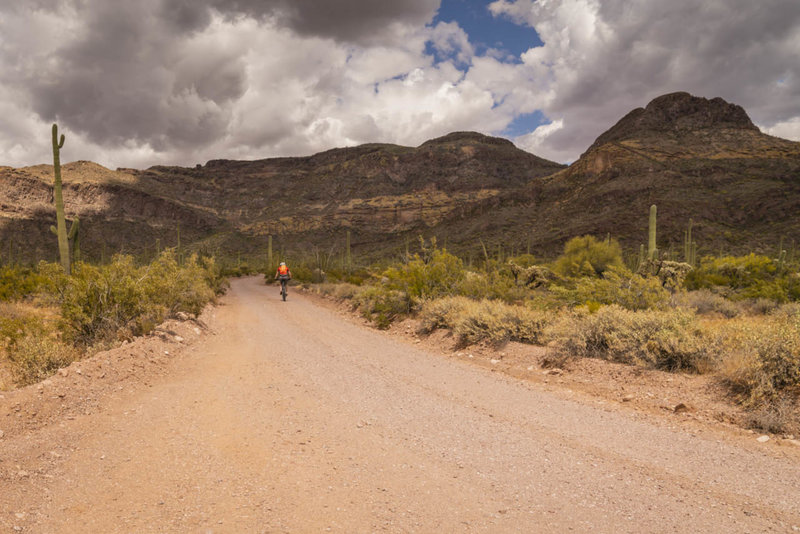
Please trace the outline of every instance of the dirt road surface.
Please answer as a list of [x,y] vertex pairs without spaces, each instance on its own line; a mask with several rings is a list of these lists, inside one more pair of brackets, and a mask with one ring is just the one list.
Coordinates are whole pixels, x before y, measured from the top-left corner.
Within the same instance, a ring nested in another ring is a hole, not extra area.
[[798,456],[765,444],[728,438],[722,433],[694,431],[668,415],[657,417],[545,390],[540,386],[423,350],[407,341],[386,336],[294,292],[282,303],[276,290],[253,278],[238,280],[208,320],[211,332],[190,346],[156,380],[103,397],[95,410],[0,439],[0,466],[13,475],[0,479],[0,529],[10,532],[569,532],[800,532],[800,462]]

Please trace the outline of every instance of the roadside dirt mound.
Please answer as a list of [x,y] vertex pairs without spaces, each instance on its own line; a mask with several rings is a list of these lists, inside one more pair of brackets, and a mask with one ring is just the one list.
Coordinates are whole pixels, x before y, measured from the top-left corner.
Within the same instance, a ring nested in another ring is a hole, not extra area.
[[[23,433],[33,431],[51,423],[81,415],[88,415],[100,409],[103,398],[117,394],[125,389],[148,387],[150,380],[166,373],[171,362],[182,355],[184,347],[203,336],[208,330],[204,319],[214,311],[210,307],[200,319],[170,320],[162,324],[148,336],[137,338],[111,350],[100,352],[88,358],[74,362],[69,366],[60,370],[53,376],[39,383],[15,390],[0,392],[0,439],[7,439]],[[0,461],[0,478],[3,477],[3,466]]]

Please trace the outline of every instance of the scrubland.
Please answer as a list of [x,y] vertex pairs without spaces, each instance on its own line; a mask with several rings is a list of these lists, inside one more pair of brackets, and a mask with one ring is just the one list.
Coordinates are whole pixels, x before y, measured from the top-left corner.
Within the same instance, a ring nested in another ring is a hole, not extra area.
[[423,332],[449,328],[462,346],[481,342],[500,345],[511,340],[548,347],[547,365],[566,367],[576,358],[596,358],[659,370],[712,375],[724,385],[732,400],[751,412],[753,426],[773,431],[800,430],[798,399],[800,392],[800,278],[797,263],[761,255],[702,257],[695,266],[673,261],[645,260],[626,266],[618,243],[586,236],[569,240],[562,255],[547,264],[528,254],[499,261],[488,257],[478,265],[470,265],[433,243],[423,243],[420,253],[404,256],[393,263],[348,273],[328,273],[328,282],[308,285],[311,290],[347,302],[381,329],[398,319],[415,315]]
[[223,289],[225,282],[213,259],[193,256],[179,263],[173,249],[167,249],[149,263],[137,263],[132,256],[116,255],[108,264],[96,265],[79,262],[75,265],[71,276],[67,276],[59,264],[42,262],[34,268],[9,265],[0,268],[0,390],[30,384],[45,378],[75,360],[118,343],[149,332],[166,319],[183,313],[194,317]]

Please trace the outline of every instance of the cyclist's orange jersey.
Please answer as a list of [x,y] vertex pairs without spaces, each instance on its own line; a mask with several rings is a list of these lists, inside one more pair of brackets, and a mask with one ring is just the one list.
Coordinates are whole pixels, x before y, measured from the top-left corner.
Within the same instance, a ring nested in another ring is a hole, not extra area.
[[288,275],[290,271],[289,270],[288,266],[283,265],[278,267],[278,275]]

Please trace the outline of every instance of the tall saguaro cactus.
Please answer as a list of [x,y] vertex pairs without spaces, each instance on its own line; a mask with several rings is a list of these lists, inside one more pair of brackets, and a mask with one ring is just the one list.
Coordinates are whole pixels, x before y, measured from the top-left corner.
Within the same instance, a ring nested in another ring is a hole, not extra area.
[[57,123],[52,125],[52,140],[54,164],[54,198],[56,210],[57,235],[60,259],[61,264],[65,272],[69,275],[71,272],[69,246],[62,192],[62,186],[60,162],[60,149],[64,146],[65,137],[62,133],[59,140]]
[[[70,229],[67,235],[67,239],[71,253],[70,260],[71,265],[80,260],[80,234],[79,230],[80,226],[80,221],[78,217],[76,217],[71,224]],[[58,231],[55,226],[51,225],[50,230],[54,235],[58,236]]]
[[649,227],[648,256],[649,260],[655,260],[657,255],[656,236],[656,225],[657,209],[655,204],[650,206]]
[[346,235],[346,244],[345,267],[345,271],[350,274],[352,267],[351,244],[351,234],[350,230],[347,230]]

